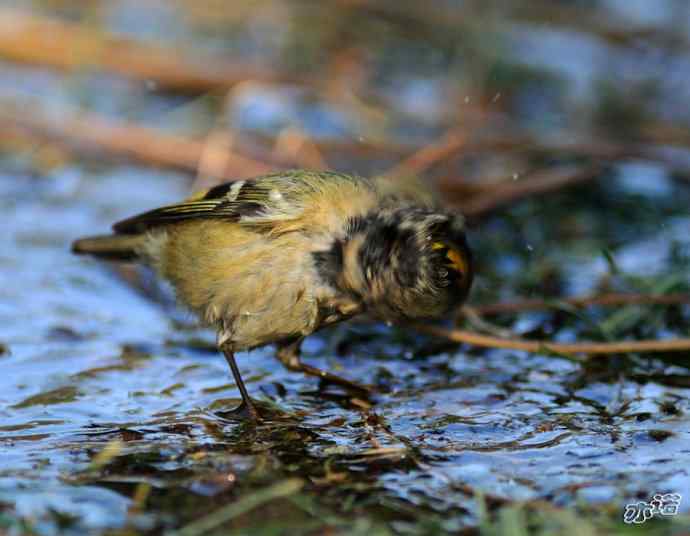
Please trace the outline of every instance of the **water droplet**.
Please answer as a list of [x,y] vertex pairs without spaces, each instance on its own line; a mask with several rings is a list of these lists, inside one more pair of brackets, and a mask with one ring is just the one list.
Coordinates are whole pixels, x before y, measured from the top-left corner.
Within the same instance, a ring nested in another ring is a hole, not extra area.
[[469,96],[465,96],[464,100],[465,104],[468,104],[470,102],[470,98]]
[[512,176],[512,180],[514,180],[514,181],[519,179],[520,175],[519,173],[514,173]]
[[527,243],[526,248],[529,251],[533,251],[534,249],[532,245]]
[[497,102],[500,97],[501,97],[501,93],[499,92],[497,93],[496,93],[492,99],[492,102]]

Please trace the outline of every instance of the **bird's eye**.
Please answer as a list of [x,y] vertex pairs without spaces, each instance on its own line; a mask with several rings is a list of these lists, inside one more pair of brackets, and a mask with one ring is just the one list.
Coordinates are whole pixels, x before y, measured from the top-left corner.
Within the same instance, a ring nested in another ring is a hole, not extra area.
[[432,250],[441,252],[445,257],[445,264],[446,266],[459,274],[463,274],[467,272],[468,268],[467,258],[457,249],[450,247],[446,244],[441,242],[434,242],[432,245]]

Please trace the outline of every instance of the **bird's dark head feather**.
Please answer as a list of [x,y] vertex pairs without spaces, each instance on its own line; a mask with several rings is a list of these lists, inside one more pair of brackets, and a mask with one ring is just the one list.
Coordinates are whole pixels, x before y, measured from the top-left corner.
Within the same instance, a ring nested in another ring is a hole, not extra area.
[[[347,273],[345,279],[366,304],[369,310],[385,320],[439,318],[464,301],[471,286],[473,275],[472,256],[465,237],[464,219],[459,215],[436,211],[426,208],[407,207],[385,210],[351,221],[345,245],[343,270]],[[355,250],[348,255],[348,248]]]

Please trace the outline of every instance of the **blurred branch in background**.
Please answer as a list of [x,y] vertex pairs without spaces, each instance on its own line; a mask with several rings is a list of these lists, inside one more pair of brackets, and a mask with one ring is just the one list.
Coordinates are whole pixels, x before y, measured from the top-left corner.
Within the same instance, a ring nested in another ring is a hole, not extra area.
[[[14,131],[28,140],[42,139],[66,145],[86,156],[107,156],[111,158],[127,158],[146,165],[171,168],[195,174],[206,150],[206,140],[191,139],[130,123],[116,122],[92,113],[62,114],[58,117],[52,117],[48,114],[39,112],[36,107],[25,103],[0,107],[0,124],[4,130]],[[227,180],[265,173],[281,165],[277,162],[262,162],[236,153],[225,147],[224,152],[225,169],[216,178],[220,180]]]
[[272,69],[262,69],[242,63],[233,63],[217,58],[210,58],[111,35],[85,25],[45,18],[6,8],[0,8],[0,56],[12,61],[71,71],[86,70],[104,71],[143,81],[154,81],[161,88],[178,91],[199,93],[227,88],[246,80],[277,82],[294,82],[295,80]]
[[[217,135],[206,140],[195,140],[165,133],[131,123],[118,123],[93,114],[84,113],[77,115],[52,118],[47,114],[39,114],[34,106],[32,113],[26,113],[27,105],[19,107],[0,107],[0,123],[4,129],[17,131],[29,136],[64,143],[74,149],[88,153],[105,154],[113,158],[128,158],[150,165],[173,168],[191,173],[202,171],[204,175],[214,175],[203,182],[206,187],[213,181],[240,179],[268,172],[273,169],[286,167],[291,158],[281,157],[284,151],[274,151],[265,154],[259,160],[236,153],[226,144],[221,147],[209,143],[210,139],[217,139]],[[449,189],[443,191],[445,202],[461,207],[469,216],[477,217],[532,195],[538,195],[596,178],[602,169],[594,165],[581,169],[558,169],[539,172],[519,182],[499,182],[491,188],[481,189],[477,196],[468,198],[467,192]],[[387,175],[394,176],[405,174],[415,175],[460,149],[465,139],[452,132],[437,144],[427,146],[395,166]],[[216,161],[220,158],[223,166],[213,165],[210,172],[207,165],[212,151]],[[315,152],[318,142],[309,141]],[[278,144],[285,143],[285,139],[278,137]],[[306,143],[303,137],[297,143]]]
[[554,309],[560,309],[564,306],[582,308],[594,306],[643,305],[673,305],[690,303],[690,294],[678,293],[654,295],[650,294],[634,294],[607,293],[592,296],[565,298],[550,300],[533,299],[510,302],[487,304],[479,305],[474,308],[479,315],[495,315],[528,311]]
[[600,176],[603,170],[602,166],[598,164],[591,164],[586,166],[576,167],[562,167],[537,171],[526,178],[519,181],[505,181],[467,201],[461,202],[460,207],[465,214],[470,217],[480,217],[498,209],[510,205],[530,196],[542,195],[593,180]]
[[[535,26],[543,26],[547,28],[559,27],[593,36],[615,46],[637,46],[642,42],[650,42],[656,45],[687,49],[690,45],[688,38],[682,31],[660,31],[659,27],[653,24],[643,25],[615,24],[586,4],[568,3],[555,3],[543,0],[532,0],[523,3],[492,0],[472,0],[465,3],[465,10],[475,13],[482,13],[502,11],[506,20],[523,22]],[[419,2],[401,2],[394,0],[338,0],[337,4],[344,8],[363,10],[374,16],[405,21],[412,25],[423,25],[428,32],[438,33],[440,29],[462,31],[472,31],[471,23],[465,15],[451,4],[440,3],[429,9]]]
[[[0,56],[13,61],[37,64],[71,71],[88,70],[102,71],[151,82],[154,86],[176,91],[199,93],[222,90],[250,80],[276,84],[287,83],[318,88],[315,80],[305,76],[280,73],[280,69],[228,62],[223,59],[192,51],[184,54],[175,49],[116,36],[88,26],[29,15],[11,9],[0,8]],[[690,148],[690,139],[685,128],[662,121],[643,125],[634,141],[616,142],[602,135],[592,137],[592,133],[570,133],[567,139],[543,139],[515,128],[496,110],[468,106],[466,101],[454,114],[462,108],[463,125],[450,127],[446,136],[439,144],[417,147],[390,141],[356,141],[323,139],[299,142],[304,148],[301,160],[317,167],[325,167],[329,153],[385,158],[407,158],[387,172],[415,174],[426,171],[432,162],[492,151],[514,151],[525,154],[567,157],[586,157],[599,159],[644,158],[665,163],[679,176],[690,177],[690,167],[686,160],[662,151],[662,147],[671,146],[686,150]],[[354,8],[375,11],[378,16],[409,14],[413,6],[397,9],[389,2],[372,5],[369,1],[340,2],[346,10]],[[317,95],[322,99],[335,99],[355,113],[362,111],[360,100],[342,96],[343,91],[330,80]],[[389,115],[404,113],[388,96]],[[420,19],[425,20],[440,14],[419,13]],[[295,135],[291,129],[290,144],[294,147]],[[92,116],[94,123],[93,132],[101,124]],[[376,91],[378,99],[385,98],[381,91]],[[353,87],[344,93],[353,96]],[[288,154],[282,149],[273,155]],[[160,164],[165,165],[167,158],[162,157]],[[83,127],[77,135],[84,135]],[[350,76],[347,70],[342,76]],[[269,161],[277,160],[266,156]]]
[[592,10],[585,4],[568,4],[560,3],[556,4],[543,0],[532,1],[524,4],[516,3],[509,7],[508,12],[510,16],[530,24],[539,25],[548,28],[555,26],[561,27],[587,34],[600,39],[614,46],[638,47],[642,42],[657,46],[686,49],[690,46],[687,35],[680,31],[670,30],[666,28],[661,29],[657,24],[635,24],[615,23]]
[[[468,216],[479,217],[528,197],[544,194],[595,179],[601,175],[606,160],[617,160],[635,154],[636,148],[603,144],[594,149],[573,144],[540,145],[536,140],[525,137],[521,139],[472,142],[456,131],[450,131],[439,142],[422,147],[386,172],[385,176],[417,175],[451,157],[460,157],[496,146],[509,150],[561,153],[586,154],[595,159],[591,163],[578,166],[563,166],[537,170],[518,180],[511,177],[471,184],[459,177],[440,180],[438,185],[447,203],[463,210]],[[115,122],[93,113],[65,114],[53,118],[28,102],[0,103],[0,123],[6,131],[15,131],[30,139],[44,139],[64,144],[88,156],[94,154],[131,159],[144,164],[171,168],[193,173],[198,171],[204,154],[208,154],[208,140],[187,138],[132,123]],[[238,141],[234,150],[229,145],[215,151],[222,150],[223,169],[214,166],[213,176],[219,181],[244,178],[274,170],[308,163],[317,168],[326,169],[327,155],[346,146],[330,141],[322,143],[291,129],[273,139],[273,148],[266,150]],[[403,146],[396,146],[395,153],[404,151]],[[367,149],[375,154],[376,145]],[[303,152],[307,148],[306,163]],[[252,156],[242,153],[255,152]]]

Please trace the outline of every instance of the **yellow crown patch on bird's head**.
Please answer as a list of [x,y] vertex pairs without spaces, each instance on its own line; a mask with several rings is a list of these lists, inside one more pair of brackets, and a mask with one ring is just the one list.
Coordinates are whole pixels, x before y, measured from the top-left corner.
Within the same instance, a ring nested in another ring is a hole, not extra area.
[[370,310],[386,320],[398,318],[415,319],[441,317],[465,300],[472,282],[472,264],[470,252],[466,242],[462,217],[436,210],[416,207],[406,207],[398,210],[379,212],[363,225],[359,226],[364,234],[358,256],[366,287],[356,290],[367,299]]
[[465,254],[454,248],[442,242],[434,242],[432,245],[432,250],[441,251],[444,253],[447,260],[446,266],[455,271],[461,274],[469,272],[469,264],[468,259]]

